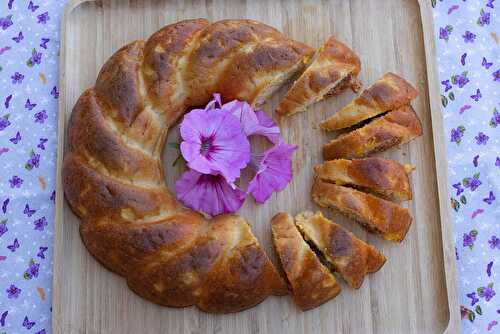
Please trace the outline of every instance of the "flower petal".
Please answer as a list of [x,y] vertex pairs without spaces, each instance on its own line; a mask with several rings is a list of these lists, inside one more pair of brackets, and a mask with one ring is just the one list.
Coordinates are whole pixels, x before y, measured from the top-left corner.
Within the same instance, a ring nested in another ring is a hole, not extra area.
[[[230,183],[240,176],[240,170],[246,166],[250,159],[250,144],[244,132],[238,119],[233,115],[227,111],[216,108],[208,111],[198,109],[190,111],[184,118],[180,127],[180,131],[183,141],[180,146],[181,152],[189,167],[201,173],[222,174]],[[202,153],[202,148],[203,140],[211,139],[205,153]]]
[[270,149],[266,151],[254,178],[250,181],[247,192],[251,194],[255,199],[257,203],[261,204],[265,202],[272,194],[274,192],[283,190],[288,184],[293,177],[291,156],[298,146],[291,145],[281,142]]
[[188,170],[182,174],[181,178],[176,183],[176,193],[177,197],[183,204],[192,209],[206,213],[213,216],[225,213],[232,213],[238,210],[242,205],[247,195],[237,187],[233,187],[226,181],[222,175],[201,174],[193,170]]

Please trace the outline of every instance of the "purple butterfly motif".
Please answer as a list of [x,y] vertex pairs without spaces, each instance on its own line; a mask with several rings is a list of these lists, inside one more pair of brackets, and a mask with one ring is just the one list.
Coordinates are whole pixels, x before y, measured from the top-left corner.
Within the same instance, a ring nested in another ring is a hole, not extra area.
[[48,12],[45,12],[37,16],[38,20],[38,23],[45,24],[46,24],[49,19],[50,19],[49,14]]
[[11,48],[10,46],[7,46],[0,48],[0,55],[1,55],[5,52],[11,49]]
[[39,252],[37,253],[37,257],[42,258],[40,259],[45,259],[45,254],[44,254],[48,249],[48,247],[41,246],[40,248],[39,246]]
[[7,96],[4,103],[6,109],[8,109],[10,105],[10,102],[12,98],[12,93],[11,95]]
[[3,327],[5,326],[5,323],[7,315],[8,315],[8,311],[4,311],[6,312],[3,312],[0,318],[0,326]]
[[54,189],[52,193],[51,192],[50,200],[53,202],[55,202],[56,196],[56,192]]
[[47,49],[47,43],[51,40],[48,38],[42,38],[41,40],[40,47],[45,48],[43,49]]
[[1,149],[0,147],[0,156],[5,153],[9,152],[9,148],[2,147]]
[[476,94],[475,95],[471,95],[470,97],[477,102],[482,97],[479,87],[476,91]]
[[34,221],[34,230],[43,231],[46,225],[47,227],[48,223],[45,217],[43,217]]
[[29,204],[26,204],[24,209],[23,213],[29,217],[30,217],[35,213],[36,213],[37,210],[33,209],[30,209]]
[[491,269],[493,265],[493,261],[489,262],[487,265],[486,272],[489,278],[490,276],[491,278]]
[[25,108],[31,111],[34,107],[36,107],[37,104],[35,103],[31,103],[30,99],[28,97],[27,101],[26,99]]
[[483,201],[489,205],[491,205],[496,198],[493,192],[491,190],[488,197],[483,199]]
[[3,214],[5,214],[7,210],[7,207],[10,201],[10,198],[8,198],[4,200],[2,206],[2,210]]
[[38,143],[37,147],[43,150],[45,150],[45,143],[49,140],[46,138],[40,138],[39,141],[39,145]]
[[28,5],[28,9],[32,11],[33,12],[35,12],[39,7],[39,5],[34,5],[34,4],[31,0]]
[[455,5],[451,6],[448,10],[448,15],[449,15],[454,11],[458,9],[459,7],[458,5]]
[[12,8],[12,7],[14,0],[9,0],[8,5],[9,10],[13,9]]
[[486,7],[492,8],[493,9],[494,7],[493,2],[496,0],[488,0],[488,4],[487,2]]
[[20,31],[17,36],[13,37],[12,40],[13,40],[17,43],[21,43],[19,42],[24,39],[24,37],[22,31]]
[[54,86],[50,94],[56,99],[58,99],[59,95],[59,92],[56,86]]
[[46,330],[44,329],[41,330],[35,333],[36,334],[46,334]]
[[22,326],[29,330],[36,324],[34,321],[29,321],[28,317],[26,315],[25,318],[24,318]]
[[11,252],[15,252],[20,246],[19,242],[17,238],[15,238],[12,244],[13,245],[8,245],[7,247]]
[[18,144],[20,141],[22,139],[19,131],[17,131],[15,137],[8,139],[14,144]]
[[473,162],[474,167],[477,167],[478,165],[478,163],[479,155],[476,155],[475,157],[474,155]]
[[481,65],[487,69],[489,69],[493,64],[493,62],[488,62],[484,56],[482,59],[482,63]]
[[464,66],[465,65],[465,61],[467,56],[467,53],[464,53],[461,57],[461,64]]

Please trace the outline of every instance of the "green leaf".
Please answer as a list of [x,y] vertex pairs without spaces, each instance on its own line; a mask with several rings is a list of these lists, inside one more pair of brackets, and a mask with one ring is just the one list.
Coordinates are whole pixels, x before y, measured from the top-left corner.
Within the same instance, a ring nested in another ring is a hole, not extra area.
[[483,14],[485,13],[483,8],[481,8],[480,13],[481,16],[485,15]]
[[475,318],[475,316],[474,312],[469,312],[468,314],[468,318],[470,322],[473,322]]
[[489,123],[490,127],[496,128],[497,125],[493,118],[492,118]]
[[495,106],[493,109],[493,113],[497,112],[497,108]]
[[480,172],[476,172],[478,173],[473,174],[473,178],[478,179],[480,176]]
[[454,93],[452,92],[451,91],[448,95],[448,98],[452,101],[456,100],[455,99]]
[[480,306],[481,305],[477,305],[475,308],[476,313],[480,315],[482,315],[482,310]]
[[463,125],[461,125],[456,128],[462,133],[464,133],[466,129],[465,128]]
[[447,96],[441,95],[441,100],[443,107],[446,107],[448,104],[448,99],[445,97]]
[[456,75],[452,75],[451,78],[451,82],[454,84],[456,84]]
[[23,275],[23,278],[27,280],[29,280],[29,278],[30,278],[28,273],[26,271]]
[[493,288],[494,283],[492,282],[488,284],[488,286],[490,289]]
[[29,171],[33,169],[33,165],[32,167],[29,163],[26,163],[24,167],[25,167],[25,169]]
[[467,202],[465,195],[462,195],[460,198],[460,202],[465,205]]
[[453,30],[453,26],[449,25],[446,26],[446,27],[449,33],[451,33]]
[[431,0],[431,5],[434,9],[435,8],[437,0]]
[[464,76],[467,76],[468,72],[469,71],[466,71],[462,72],[463,77]]
[[480,295],[483,293],[484,289],[484,287],[479,287],[481,288],[477,288],[477,292],[479,296]]
[[7,120],[9,119],[10,115],[11,114],[7,114],[2,117],[3,118]]
[[453,198],[451,198],[451,205],[453,209],[454,209],[457,213],[460,207],[460,203],[456,200]]
[[471,230],[470,234],[475,237],[479,234],[478,233],[477,230],[473,229],[474,230]]
[[463,186],[467,187],[469,183],[469,182],[468,178],[464,178],[462,181]]

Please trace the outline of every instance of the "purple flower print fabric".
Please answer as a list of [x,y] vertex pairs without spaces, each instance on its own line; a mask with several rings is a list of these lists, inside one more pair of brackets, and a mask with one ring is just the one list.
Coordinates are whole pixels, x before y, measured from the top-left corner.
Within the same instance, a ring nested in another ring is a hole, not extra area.
[[58,46],[59,18],[63,9],[64,1],[22,0],[2,0],[0,4],[0,190],[0,334],[28,333],[37,334],[50,333],[51,312],[52,248],[53,237],[55,172],[57,123],[58,83]]
[[[0,162],[2,169],[0,176],[0,334],[46,334],[51,332],[52,249],[54,216],[57,104],[59,93],[57,77],[59,21],[66,1],[46,0],[2,0],[0,4],[0,148]],[[446,158],[449,162],[449,177],[450,203],[454,224],[460,288],[460,308],[462,316],[463,333],[500,333],[500,327],[500,220],[500,31],[500,0],[429,0],[433,5],[440,77],[442,110],[445,120],[445,132],[448,139]]]
[[445,119],[445,133],[448,138],[447,149],[447,158],[449,165],[449,187],[456,244],[456,256],[458,264],[462,326],[462,333],[500,333],[500,298],[498,294],[500,287],[500,76],[500,0],[433,0],[434,14],[441,92],[442,111]]

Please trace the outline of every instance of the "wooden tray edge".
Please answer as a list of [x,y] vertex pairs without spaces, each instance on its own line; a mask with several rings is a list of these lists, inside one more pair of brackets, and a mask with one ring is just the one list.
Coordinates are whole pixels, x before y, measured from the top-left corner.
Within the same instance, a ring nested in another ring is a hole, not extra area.
[[444,126],[439,95],[439,78],[437,69],[436,48],[434,34],[432,8],[429,0],[418,0],[420,8],[425,50],[429,99],[434,147],[436,171],[441,222],[441,229],[443,248],[443,259],[445,272],[449,312],[449,323],[444,333],[449,334],[460,333],[461,323],[461,319],[459,311],[459,303],[457,279],[458,279],[456,266],[454,237],[449,200],[448,184],[448,168],[447,159],[439,159],[439,157],[446,157],[446,149],[444,135]]
[[[444,135],[444,127],[439,96],[439,78],[437,69],[436,52],[433,23],[432,8],[428,0],[417,0],[420,7],[425,53],[427,73],[427,78],[434,148],[438,191],[443,249],[443,258],[445,273],[449,313],[449,322],[444,334],[451,334],[460,333],[461,321],[459,310],[457,275],[453,229],[448,199],[450,198],[447,186],[448,176],[448,165],[446,159],[436,159],[440,156],[446,156],[446,149]],[[61,318],[60,291],[59,287],[61,283],[62,267],[58,266],[61,249],[60,238],[62,234],[62,218],[64,198],[61,173],[64,150],[65,126],[64,98],[65,90],[60,88],[60,93],[58,107],[58,142],[56,166],[56,191],[54,233],[52,307],[52,330],[54,334],[64,333],[63,329],[67,327],[71,330],[71,324],[63,324]],[[66,4],[60,25],[59,83],[64,82],[66,57],[65,52],[65,45],[67,37],[67,27],[68,21],[74,9],[84,3],[98,0],[72,0]]]

